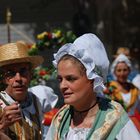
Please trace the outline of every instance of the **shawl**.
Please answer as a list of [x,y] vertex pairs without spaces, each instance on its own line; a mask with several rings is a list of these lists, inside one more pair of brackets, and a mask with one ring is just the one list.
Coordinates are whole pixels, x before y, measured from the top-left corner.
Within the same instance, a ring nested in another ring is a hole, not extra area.
[[[116,136],[128,121],[129,119],[127,114],[119,103],[104,98],[100,98],[99,101],[99,110],[97,114],[96,115],[95,121],[93,123],[88,135],[87,136],[86,140],[91,140],[95,139],[98,140],[102,140],[106,139],[107,140],[111,140],[115,139]],[[72,116],[72,112],[73,108],[72,107],[68,105],[64,105],[56,115],[53,119],[52,123],[49,130],[47,134],[46,140],[64,140],[64,136],[68,133],[70,125],[71,118]]]
[[138,97],[139,93],[138,90],[133,84],[129,83],[130,87],[131,99],[129,104],[127,105],[123,102],[123,98],[120,91],[118,87],[118,85],[116,81],[110,81],[112,82],[108,83],[108,86],[107,86],[110,92],[109,95],[111,98],[112,99],[122,104],[122,105],[127,112],[131,115],[133,115],[135,110],[135,106],[138,106],[136,105],[138,102]]

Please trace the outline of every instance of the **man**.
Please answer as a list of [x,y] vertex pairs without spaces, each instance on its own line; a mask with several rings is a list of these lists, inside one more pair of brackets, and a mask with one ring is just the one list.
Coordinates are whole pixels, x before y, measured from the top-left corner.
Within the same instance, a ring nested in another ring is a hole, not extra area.
[[[42,124],[43,112],[45,108],[47,112],[51,109],[50,107],[48,111],[46,106],[51,103],[46,104],[47,100],[43,100],[43,96],[45,99],[47,95],[47,92],[45,96],[45,92],[43,95],[39,93],[41,90],[38,89],[38,95],[39,94],[41,95],[41,99],[36,93],[34,94],[31,92],[27,92],[32,75],[32,70],[42,63],[44,59],[40,56],[29,56],[28,53],[28,49],[27,45],[23,42],[18,42],[14,43],[11,43],[4,45],[0,47],[0,68],[2,72],[2,74],[3,82],[6,86],[5,90],[0,92],[0,136],[5,135],[4,137],[8,137],[13,140],[40,140],[42,136],[42,132],[41,128],[43,128]],[[55,97],[51,101],[56,103],[57,99],[57,95],[53,95],[51,95]]]

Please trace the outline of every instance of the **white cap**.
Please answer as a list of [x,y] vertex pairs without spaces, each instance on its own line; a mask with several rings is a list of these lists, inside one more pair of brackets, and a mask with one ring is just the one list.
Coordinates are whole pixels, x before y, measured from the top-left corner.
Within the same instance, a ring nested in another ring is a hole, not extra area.
[[108,73],[109,61],[103,44],[97,36],[91,33],[87,33],[77,38],[74,42],[75,43],[68,43],[62,46],[54,56],[55,60],[53,62],[54,66],[57,67],[57,65],[61,57],[67,54],[71,55],[78,59],[85,67],[86,68],[86,72],[88,79],[94,79],[94,88],[95,92],[100,92],[103,90],[104,86],[104,84],[102,84],[106,81],[106,77]]
[[122,54],[121,54],[119,55],[118,55],[116,59],[113,61],[110,69],[112,74],[114,77],[116,79],[115,73],[114,75],[115,67],[116,67],[118,63],[123,62],[130,68],[131,71],[131,62],[126,55]]

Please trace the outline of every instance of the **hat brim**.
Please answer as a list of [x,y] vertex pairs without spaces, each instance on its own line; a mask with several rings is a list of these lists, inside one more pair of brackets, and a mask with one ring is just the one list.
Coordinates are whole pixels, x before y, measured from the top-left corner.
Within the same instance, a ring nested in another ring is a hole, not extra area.
[[9,59],[8,61],[8,59],[4,61],[0,61],[0,67],[5,66],[11,64],[20,63],[24,62],[28,62],[32,64],[32,68],[35,68],[43,63],[44,60],[42,56],[29,56],[27,57],[19,58]]

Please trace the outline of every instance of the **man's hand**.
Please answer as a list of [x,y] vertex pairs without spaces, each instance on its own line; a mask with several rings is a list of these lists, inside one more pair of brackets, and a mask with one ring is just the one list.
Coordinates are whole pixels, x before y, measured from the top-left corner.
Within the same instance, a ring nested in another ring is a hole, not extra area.
[[10,105],[5,107],[0,117],[0,130],[4,130],[9,126],[13,124],[14,122],[19,121],[20,121],[22,117],[21,116],[21,110],[20,110],[18,102],[16,102]]

